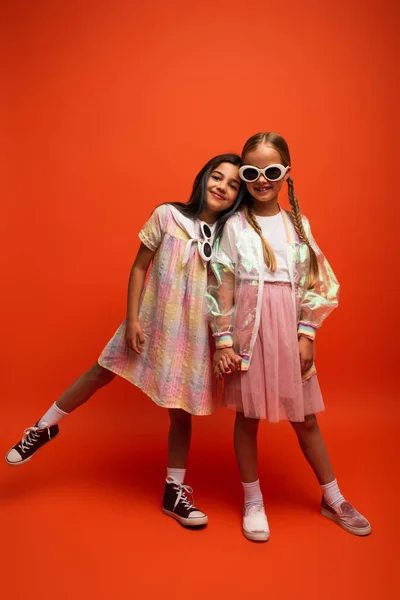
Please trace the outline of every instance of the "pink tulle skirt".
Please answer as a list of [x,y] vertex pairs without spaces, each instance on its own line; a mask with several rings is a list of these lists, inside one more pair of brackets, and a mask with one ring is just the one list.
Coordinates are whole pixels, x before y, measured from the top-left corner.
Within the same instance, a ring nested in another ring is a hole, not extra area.
[[297,324],[290,283],[265,283],[264,288],[259,329],[248,372],[236,372],[225,376],[224,405],[244,413],[247,418],[266,418],[273,423],[285,419],[292,421],[304,421],[305,416],[325,410],[317,376],[313,375],[308,381],[302,381],[298,347]]

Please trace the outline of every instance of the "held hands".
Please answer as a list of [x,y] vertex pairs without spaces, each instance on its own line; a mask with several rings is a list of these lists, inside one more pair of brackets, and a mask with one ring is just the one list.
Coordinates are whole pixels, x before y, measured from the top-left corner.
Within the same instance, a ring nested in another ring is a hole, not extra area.
[[299,355],[300,359],[301,371],[302,375],[308,371],[311,367],[314,361],[314,342],[308,338],[301,335],[298,341],[299,347]]
[[242,358],[236,354],[233,348],[223,348],[218,350],[214,353],[213,360],[213,367],[214,375],[218,377],[222,377],[227,374],[229,374],[233,371],[240,371]]
[[126,331],[125,335],[127,344],[129,349],[140,355],[141,351],[140,347],[144,344],[145,339],[140,325],[138,321],[131,322],[127,321],[126,326]]

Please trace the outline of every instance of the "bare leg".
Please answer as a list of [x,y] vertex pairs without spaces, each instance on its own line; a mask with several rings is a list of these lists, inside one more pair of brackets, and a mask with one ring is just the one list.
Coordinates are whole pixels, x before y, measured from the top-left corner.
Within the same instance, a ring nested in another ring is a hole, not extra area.
[[96,363],[68,387],[56,402],[57,407],[67,413],[71,412],[91,398],[91,397],[97,390],[111,382],[115,378],[115,374]]
[[253,482],[258,480],[258,464],[257,439],[259,420],[257,419],[246,418],[241,412],[237,412],[236,417],[234,431],[234,443],[235,451],[242,482],[247,483]]
[[181,409],[169,409],[170,425],[168,440],[168,467],[173,468],[185,469],[187,465],[188,455],[191,441],[192,425],[192,415]]
[[162,509],[164,513],[180,522],[187,527],[196,527],[200,525],[205,525],[208,521],[208,516],[193,505],[193,497],[190,488],[183,485],[185,471],[187,463],[191,440],[192,424],[192,415],[181,409],[169,409],[170,425],[168,440],[168,472],[171,473],[166,480]]
[[315,415],[307,415],[304,422],[290,422],[297,435],[302,452],[313,470],[320,484],[323,485],[332,482],[335,478],[335,476],[321,432]]
[[264,542],[268,540],[270,535],[268,523],[263,503],[263,499],[258,478],[258,463],[257,440],[259,423],[259,419],[246,418],[241,412],[237,412],[236,417],[234,431],[234,443],[235,451],[244,491],[244,507],[242,528],[244,536],[248,539],[254,541],[260,541]]
[[[56,407],[52,406],[50,408],[44,416],[46,421],[42,418],[36,425],[25,430],[21,441],[8,451],[6,457],[6,461],[10,466],[23,464],[31,459],[39,449],[56,437],[58,433],[58,426],[56,426],[61,417],[57,413],[57,407],[64,413],[69,413],[85,402],[100,388],[111,382],[115,375],[102,367],[96,363],[85,373],[78,378],[61,396],[56,402]],[[52,413],[56,413],[56,419]]]

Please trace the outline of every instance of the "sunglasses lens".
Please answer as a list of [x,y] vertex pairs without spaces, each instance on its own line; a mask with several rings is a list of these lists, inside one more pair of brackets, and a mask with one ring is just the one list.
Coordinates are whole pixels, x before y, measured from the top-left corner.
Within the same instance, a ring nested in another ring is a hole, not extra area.
[[203,251],[204,255],[207,259],[211,258],[212,254],[212,249],[211,245],[207,242],[205,242],[203,246]]
[[277,167],[273,166],[274,167],[267,168],[266,171],[266,175],[268,179],[274,181],[274,180],[278,180],[282,175],[282,171]]
[[243,179],[249,181],[255,181],[257,180],[259,176],[259,171],[254,168],[251,167],[244,169],[242,173]]
[[203,224],[203,233],[204,237],[208,238],[212,238],[211,237],[212,234],[210,229],[207,224]]

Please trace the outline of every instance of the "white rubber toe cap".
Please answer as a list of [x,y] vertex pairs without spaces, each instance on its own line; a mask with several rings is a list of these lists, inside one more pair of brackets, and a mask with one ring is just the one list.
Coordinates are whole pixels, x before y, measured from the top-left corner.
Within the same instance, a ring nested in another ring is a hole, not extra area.
[[193,518],[197,519],[206,517],[205,513],[204,513],[200,511],[196,510],[197,511],[192,511],[189,516],[189,519],[193,519]]
[[20,454],[14,449],[12,449],[7,453],[6,457],[6,461],[11,464],[17,464],[21,462],[22,462],[22,458]]

